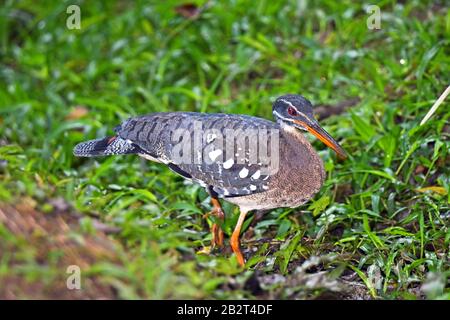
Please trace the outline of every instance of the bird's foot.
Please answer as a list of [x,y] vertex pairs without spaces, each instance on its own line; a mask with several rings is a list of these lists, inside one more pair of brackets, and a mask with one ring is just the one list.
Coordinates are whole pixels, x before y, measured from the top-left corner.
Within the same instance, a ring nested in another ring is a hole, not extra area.
[[230,240],[231,247],[235,255],[240,266],[243,267],[245,266],[245,261],[244,257],[240,248],[240,243],[238,235],[236,237],[236,234],[233,234]]
[[212,242],[211,244],[213,248],[218,247],[223,247],[223,238],[224,236],[223,231],[219,225],[215,223],[212,226],[211,233],[212,231]]
[[[223,231],[218,223],[213,223],[211,230],[212,234],[212,247],[223,247],[223,240],[224,236]],[[222,223],[224,220],[224,213],[219,203],[217,202],[218,203],[213,203],[214,207],[210,214],[221,221]]]
[[242,226],[244,222],[247,212],[248,211],[245,211],[241,210],[237,223],[230,240],[230,244],[233,251],[234,252],[238,262],[241,267],[245,267],[245,261],[244,257],[240,248],[240,243],[239,238]]

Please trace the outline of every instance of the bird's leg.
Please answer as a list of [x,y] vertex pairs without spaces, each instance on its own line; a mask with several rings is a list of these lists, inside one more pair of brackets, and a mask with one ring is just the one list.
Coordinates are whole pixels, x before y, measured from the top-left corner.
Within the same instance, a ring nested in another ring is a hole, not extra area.
[[247,212],[248,211],[241,211],[239,216],[238,221],[232,234],[230,242],[232,249],[236,256],[239,264],[243,267],[245,265],[245,261],[242,253],[240,249],[240,244],[239,237],[241,230],[241,228],[245,219]]
[[[212,231],[212,246],[215,247],[215,246],[222,247],[223,245],[223,231],[220,226],[216,223],[213,223],[211,231]],[[214,197],[211,197],[211,202],[213,206],[213,209],[211,213],[216,217],[222,221],[224,221],[224,213],[222,209],[221,205],[218,199]]]

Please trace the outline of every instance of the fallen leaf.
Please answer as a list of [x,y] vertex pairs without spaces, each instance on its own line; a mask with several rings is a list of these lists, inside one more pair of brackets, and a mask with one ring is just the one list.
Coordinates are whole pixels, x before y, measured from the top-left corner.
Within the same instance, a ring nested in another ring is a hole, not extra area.
[[416,189],[417,192],[419,192],[423,193],[429,191],[431,191],[442,195],[446,195],[447,194],[447,190],[443,187],[435,186],[431,186],[427,187]]
[[86,107],[82,106],[75,106],[71,111],[66,117],[67,120],[76,120],[81,118],[88,114],[88,110]]
[[175,7],[176,14],[177,13],[186,18],[195,18],[199,15],[200,11],[199,7],[195,4],[191,3],[186,3]]
[[425,167],[421,165],[418,165],[415,169],[414,173],[416,174],[420,174],[424,172],[425,171]]
[[211,248],[210,246],[206,246],[196,252],[196,254],[200,254],[209,255],[211,252]]

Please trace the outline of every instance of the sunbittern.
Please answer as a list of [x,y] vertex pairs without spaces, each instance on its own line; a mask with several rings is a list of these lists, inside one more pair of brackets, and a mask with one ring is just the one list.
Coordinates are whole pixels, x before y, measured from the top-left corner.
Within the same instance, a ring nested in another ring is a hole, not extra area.
[[[117,135],[80,143],[73,149],[76,156],[90,157],[123,154],[136,154],[146,159],[166,164],[174,172],[205,187],[210,196],[213,207],[212,213],[218,218],[217,222],[224,219],[224,214],[218,199],[222,198],[240,207],[240,214],[230,241],[232,249],[236,255],[240,265],[244,265],[244,258],[240,249],[239,236],[247,213],[252,210],[267,209],[282,207],[297,207],[309,200],[321,187],[325,178],[325,173],[321,159],[300,131],[309,131],[337,153],[340,158],[346,158],[346,152],[314,119],[311,102],[299,95],[285,95],[277,98],[273,105],[273,115],[277,122],[244,115],[182,112],[154,113],[134,118],[130,118],[114,129]],[[223,246],[223,232],[219,224],[212,224],[212,245]]]

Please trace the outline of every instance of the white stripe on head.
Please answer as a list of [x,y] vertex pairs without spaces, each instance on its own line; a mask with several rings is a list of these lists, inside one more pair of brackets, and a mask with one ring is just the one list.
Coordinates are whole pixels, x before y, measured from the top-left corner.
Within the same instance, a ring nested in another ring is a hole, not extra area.
[[277,116],[277,117],[282,119],[283,120],[287,121],[292,122],[292,119],[286,118],[284,117],[276,111],[274,110],[273,109],[273,114]]
[[295,109],[297,113],[305,117],[306,118],[308,118],[304,113],[300,111],[290,102],[284,99],[280,99],[278,100],[282,101],[291,107]]
[[[274,109],[273,114],[276,116],[286,122],[294,123],[293,119],[289,118],[286,118],[282,116],[276,111]],[[309,131],[307,129],[298,125],[297,124],[297,128],[299,128],[305,131]],[[288,126],[288,124],[281,122],[286,126]],[[292,128],[292,127],[290,124],[289,126]]]

